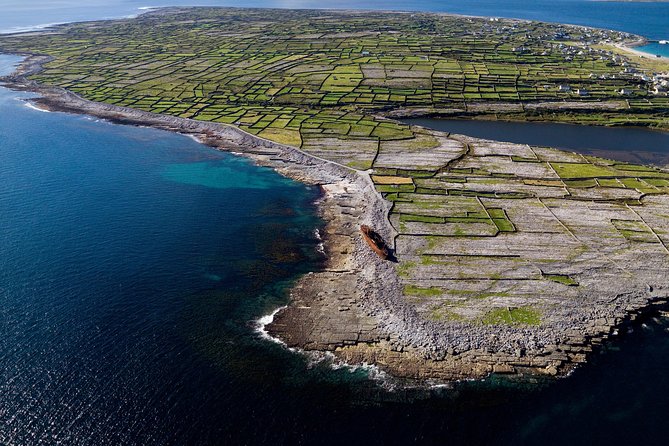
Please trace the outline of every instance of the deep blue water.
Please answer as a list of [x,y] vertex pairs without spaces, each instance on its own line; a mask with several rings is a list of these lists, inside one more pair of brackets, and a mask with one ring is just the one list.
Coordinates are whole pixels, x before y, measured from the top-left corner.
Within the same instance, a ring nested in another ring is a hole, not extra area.
[[[85,117],[35,111],[18,99],[27,97],[0,87],[0,444],[177,444],[217,442],[238,430],[249,431],[259,420],[252,415],[263,408],[271,412],[281,406],[272,402],[297,386],[302,396],[312,381],[326,386],[341,379],[366,381],[367,373],[333,372],[326,365],[307,370],[306,359],[258,337],[251,322],[287,301],[285,286],[299,274],[318,268],[322,260],[314,231],[321,225],[313,205],[320,191],[289,180],[245,160],[207,148],[186,137],[157,130],[114,125]],[[0,70],[16,59],[0,57]]]

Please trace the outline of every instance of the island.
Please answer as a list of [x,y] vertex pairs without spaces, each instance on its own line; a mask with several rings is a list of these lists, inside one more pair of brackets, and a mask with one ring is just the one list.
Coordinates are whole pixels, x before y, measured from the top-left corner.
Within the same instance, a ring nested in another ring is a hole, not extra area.
[[[3,80],[11,88],[39,92],[34,102],[45,109],[84,113],[122,123],[153,126],[195,136],[205,144],[245,156],[297,180],[322,186],[321,213],[326,223],[323,233],[326,267],[300,278],[291,290],[291,304],[279,310],[265,329],[281,342],[304,351],[328,353],[349,364],[374,364],[393,376],[429,382],[479,378],[492,374],[565,376],[609,338],[627,330],[638,319],[666,309],[669,298],[669,170],[535,146],[490,141],[408,125],[400,118],[426,116],[532,121],[552,121],[594,125],[639,125],[669,130],[669,65],[665,58],[641,57],[629,49],[640,37],[614,31],[528,21],[422,13],[214,8],[164,8],[130,19],[72,24],[0,38],[0,51],[27,56],[17,71]],[[374,229],[391,249],[390,260],[380,258],[362,238],[361,224]]]

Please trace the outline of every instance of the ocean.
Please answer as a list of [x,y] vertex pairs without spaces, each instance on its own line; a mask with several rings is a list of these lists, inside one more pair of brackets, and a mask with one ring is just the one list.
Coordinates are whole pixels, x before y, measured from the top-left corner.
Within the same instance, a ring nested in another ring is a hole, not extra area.
[[[121,126],[83,116],[37,111],[22,101],[28,95],[0,88],[0,445],[65,445],[358,444],[473,444],[658,443],[663,440],[669,393],[669,323],[664,319],[648,320],[563,380],[522,383],[498,378],[433,388],[400,388],[371,368],[348,369],[326,359],[301,356],[261,337],[253,321],[287,302],[286,289],[299,275],[322,266],[316,233],[323,223],[314,213],[319,190],[289,180],[238,157],[213,150],[183,136],[152,129]],[[538,14],[552,21],[590,20],[590,25],[621,29],[659,39],[665,37],[667,4],[592,4],[575,0],[551,2],[418,2],[412,8],[495,16]],[[72,1],[41,1],[3,4],[0,29],[15,29],[49,23],[130,15],[153,2],[92,1],[83,6]],[[247,6],[310,7],[316,2],[251,2]],[[367,8],[406,8],[399,2],[371,2]],[[18,59],[0,55],[0,71],[8,71]],[[573,6],[592,12],[590,16],[568,11]],[[348,7],[355,3],[335,2],[327,6]],[[593,13],[606,9],[609,15],[607,20]],[[226,4],[201,0],[196,4]]]

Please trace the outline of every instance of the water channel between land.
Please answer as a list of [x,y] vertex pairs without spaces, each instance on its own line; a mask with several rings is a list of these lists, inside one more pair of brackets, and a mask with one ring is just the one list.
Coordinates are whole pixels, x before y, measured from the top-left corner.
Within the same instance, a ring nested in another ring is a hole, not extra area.
[[669,132],[640,127],[619,127],[587,126],[571,124],[538,122],[519,122],[430,118],[410,118],[402,121],[412,125],[419,125],[431,129],[485,139],[537,146],[551,147],[619,161],[665,167],[669,166]]

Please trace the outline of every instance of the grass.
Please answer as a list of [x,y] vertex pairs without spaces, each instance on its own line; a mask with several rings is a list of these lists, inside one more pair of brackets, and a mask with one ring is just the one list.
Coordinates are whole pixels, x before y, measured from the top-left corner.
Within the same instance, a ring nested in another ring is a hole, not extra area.
[[466,318],[460,314],[455,312],[451,309],[440,306],[436,306],[429,312],[428,318],[435,321],[462,321]]
[[543,278],[558,283],[568,286],[579,286],[578,282],[569,276],[561,274],[548,274],[542,273]]
[[440,289],[435,287],[420,287],[413,285],[406,285],[404,288],[404,293],[407,295],[429,297],[441,296],[444,292]]
[[600,166],[587,163],[550,163],[560,178],[565,179],[579,179],[603,177],[615,177],[617,173],[615,170],[605,166]]
[[[428,255],[421,255],[420,257],[421,261],[420,264],[425,266],[436,265],[442,265],[446,263],[438,259],[438,258],[434,256]],[[428,243],[428,245],[428,250],[430,247]]]
[[266,128],[257,135],[259,136],[283,144],[293,146],[300,146],[302,141],[299,132],[294,130],[290,130],[270,128]]
[[413,184],[377,184],[376,187],[377,191],[384,193],[403,192],[413,192],[414,188]]
[[382,185],[395,184],[409,184],[413,185],[413,181],[412,178],[394,176],[390,176],[372,175],[371,177],[374,183]]
[[422,215],[400,214],[400,221],[405,222],[412,222],[433,223],[444,223],[445,219],[442,217],[428,216]]
[[572,188],[590,188],[598,186],[597,179],[593,178],[588,179],[578,180],[565,180],[564,182],[565,186]]
[[494,224],[496,225],[500,232],[515,232],[515,228],[514,226],[509,220],[505,219],[493,219]]
[[411,270],[415,268],[416,266],[416,262],[410,261],[405,261],[400,263],[397,267],[397,271],[399,276],[404,278],[408,278],[410,275]]
[[504,297],[508,297],[511,295],[507,292],[490,292],[484,291],[484,292],[473,290],[449,290],[448,292],[453,295],[467,297],[477,299],[484,299],[497,297],[498,298]]
[[652,186],[648,183],[644,181],[634,178],[627,178],[620,180],[625,187],[635,189],[643,193],[658,193],[659,191],[658,189]]
[[428,319],[435,321],[461,321],[465,320],[465,317],[449,308],[445,306],[441,305],[435,305],[430,311],[428,315]]
[[601,187],[605,187],[620,188],[625,186],[616,179],[598,179],[597,182]]
[[659,179],[645,179],[644,181],[649,184],[656,187],[669,187],[669,180]]
[[511,325],[515,326],[520,325],[527,325],[536,326],[541,324],[541,313],[537,310],[529,306],[522,306],[524,307],[510,308],[496,308],[489,311],[481,318],[481,323],[488,325]]
[[593,47],[604,49],[611,52],[631,58],[639,67],[652,72],[656,72],[669,71],[669,64],[665,59],[651,58],[643,58],[625,49],[610,45],[596,45]]

